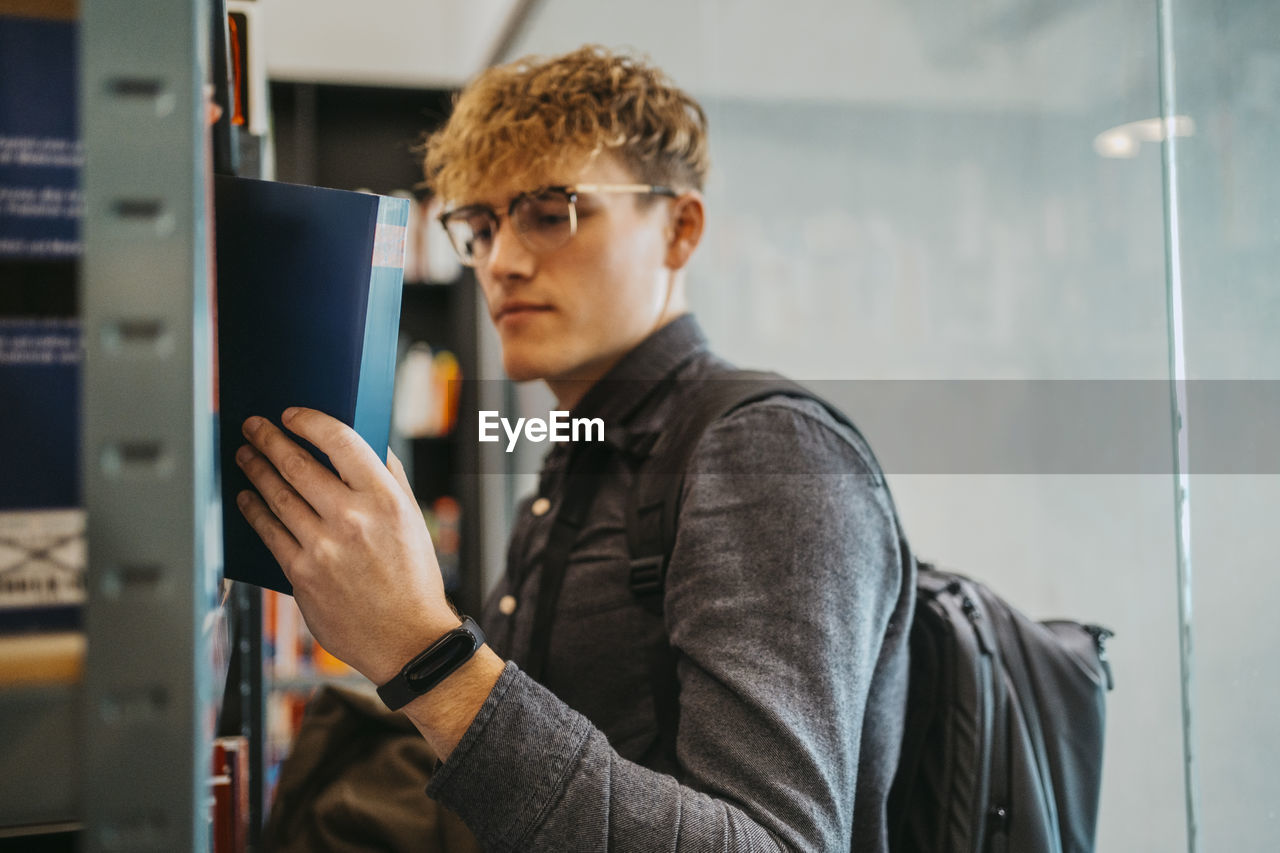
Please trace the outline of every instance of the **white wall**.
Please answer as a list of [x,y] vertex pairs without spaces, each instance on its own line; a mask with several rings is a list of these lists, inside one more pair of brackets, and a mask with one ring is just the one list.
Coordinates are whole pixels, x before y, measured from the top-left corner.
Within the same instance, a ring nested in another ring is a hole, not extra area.
[[313,82],[412,86],[427,88],[448,88],[457,86],[485,66],[516,3],[515,0],[362,0],[358,3],[341,0],[259,0],[266,43],[267,74],[273,79]]
[[[1147,380],[1160,393],[1166,376],[1159,150],[1128,161],[1104,161],[1091,150],[1092,137],[1111,119],[958,109],[712,102],[717,178],[710,194],[712,228],[692,280],[693,300],[720,349],[739,363],[776,366],[801,379],[818,379],[828,395],[891,404],[893,395],[864,380],[1004,380],[993,387],[1008,395],[1041,380]],[[1081,471],[1049,449],[1019,453],[967,424],[981,421],[962,399],[924,408],[925,425],[906,411],[850,408],[883,456],[914,546],[920,554],[981,577],[1035,617],[1070,616],[1107,625],[1118,633],[1111,645],[1118,686],[1111,698],[1099,849],[1159,853],[1184,846],[1171,478],[1116,464],[1100,474]],[[933,456],[941,472],[915,464],[948,437],[954,420],[956,462]],[[995,416],[1015,441],[1037,426],[1010,410]],[[1166,397],[1149,440],[1169,443]],[[1077,411],[1080,429],[1114,413]],[[1151,31],[1135,35],[1134,52],[1150,52]],[[1152,108],[1137,95],[1132,115]],[[977,455],[963,464],[958,455],[973,447]]]

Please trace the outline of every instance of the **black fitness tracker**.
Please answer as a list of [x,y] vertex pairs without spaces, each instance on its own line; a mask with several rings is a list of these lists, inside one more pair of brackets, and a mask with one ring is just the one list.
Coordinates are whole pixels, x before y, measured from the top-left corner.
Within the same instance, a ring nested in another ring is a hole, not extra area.
[[447,633],[407,663],[395,677],[377,688],[377,694],[390,710],[395,711],[432,689],[469,659],[485,642],[485,636],[474,620],[469,617],[463,617],[463,625]]

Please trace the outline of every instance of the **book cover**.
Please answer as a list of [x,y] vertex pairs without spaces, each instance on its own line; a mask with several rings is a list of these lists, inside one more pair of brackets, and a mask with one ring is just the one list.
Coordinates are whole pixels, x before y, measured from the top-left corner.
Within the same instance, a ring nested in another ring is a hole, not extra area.
[[78,132],[77,27],[73,21],[0,16],[0,315],[74,315],[76,311],[76,267],[81,253],[80,230],[82,199],[78,183],[83,154]]
[[[78,129],[77,28],[75,21],[0,16],[0,634],[8,635],[0,655],[10,667],[26,667],[33,678],[42,673],[55,680],[77,671],[84,640],[73,634],[49,634],[79,629],[85,596],[86,522],[80,487],[80,386],[82,351],[76,308],[76,270],[80,255],[80,170],[84,160]],[[10,684],[17,675],[9,670],[0,680]]]
[[[240,427],[249,415],[265,416],[280,426],[281,413],[291,405],[320,409],[354,427],[385,462],[388,443],[401,296],[408,204],[404,199],[227,176],[215,176],[215,192],[220,434],[225,576],[290,594],[292,590],[280,567],[236,508],[235,495],[251,486],[233,459],[243,440]],[[326,465],[328,459],[303,442]]]
[[80,490],[80,369],[82,361],[79,322],[73,319],[26,319],[0,318],[0,633],[77,629],[85,596],[85,517]]

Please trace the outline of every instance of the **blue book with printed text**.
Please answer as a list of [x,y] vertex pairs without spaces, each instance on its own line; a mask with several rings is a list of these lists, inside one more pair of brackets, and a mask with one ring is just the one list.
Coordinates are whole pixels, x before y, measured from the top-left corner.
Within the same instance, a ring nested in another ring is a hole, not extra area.
[[[244,441],[240,427],[251,414],[267,417],[279,426],[282,412],[292,405],[321,410],[354,427],[385,463],[389,437],[392,393],[401,301],[408,200],[368,194],[217,175],[215,182],[220,451],[226,577],[289,593],[293,591],[281,568],[240,513],[234,497],[250,485],[233,458]],[[327,465],[327,459],[308,444],[298,440]]]
[[0,635],[30,632],[63,632],[80,628],[85,595],[85,513],[81,490],[81,331],[77,314],[81,208],[80,177],[83,154],[79,133],[78,86],[78,27],[74,21],[22,17],[0,11]]

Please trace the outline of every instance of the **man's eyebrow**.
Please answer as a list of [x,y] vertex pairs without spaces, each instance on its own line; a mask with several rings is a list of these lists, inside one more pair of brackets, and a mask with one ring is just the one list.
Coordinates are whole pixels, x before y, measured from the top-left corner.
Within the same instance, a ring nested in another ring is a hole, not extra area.
[[451,209],[458,209],[476,207],[492,207],[493,205],[483,197],[474,196],[464,199],[456,199],[447,206]]
[[[539,186],[531,190],[522,190],[517,192],[500,195],[495,193],[491,194],[477,194],[472,196],[470,200],[457,203],[451,209],[476,208],[486,208],[496,210],[506,210],[513,200],[524,194],[537,191],[543,187]],[[500,199],[496,203],[492,199]]]

